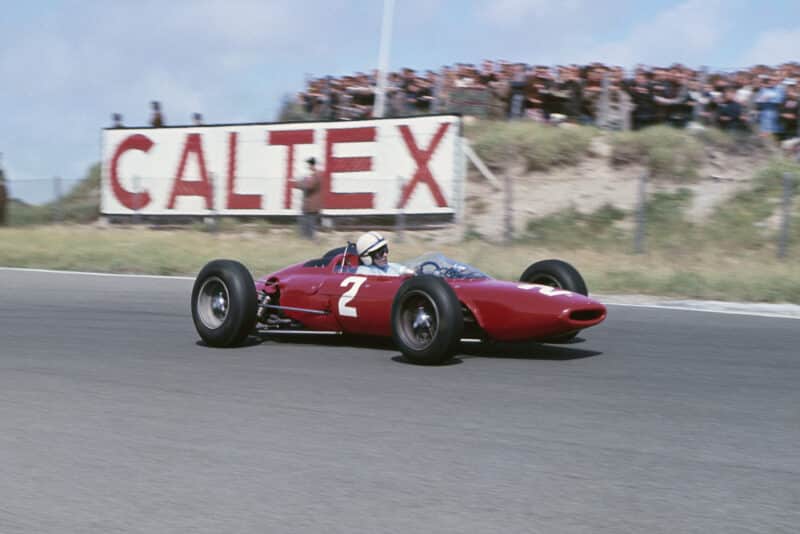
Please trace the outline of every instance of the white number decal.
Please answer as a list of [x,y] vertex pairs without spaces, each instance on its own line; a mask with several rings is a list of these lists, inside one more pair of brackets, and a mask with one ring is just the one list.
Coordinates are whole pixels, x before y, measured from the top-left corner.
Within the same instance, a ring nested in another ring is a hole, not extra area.
[[533,289],[546,296],[559,296],[570,295],[573,293],[571,291],[563,290],[548,286],[536,284],[518,284],[519,289],[528,290]]
[[357,318],[357,310],[355,307],[347,306],[347,304],[355,298],[362,284],[366,281],[366,277],[360,276],[351,276],[346,278],[341,282],[340,287],[344,287],[351,285],[349,289],[341,295],[338,304],[338,311],[341,316],[352,317]]

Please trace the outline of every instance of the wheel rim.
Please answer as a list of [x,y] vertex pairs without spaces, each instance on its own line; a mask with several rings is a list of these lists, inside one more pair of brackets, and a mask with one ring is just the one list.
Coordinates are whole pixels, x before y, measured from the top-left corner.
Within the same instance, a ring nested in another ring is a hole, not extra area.
[[561,284],[558,279],[550,275],[542,273],[538,273],[527,282],[535,284],[544,285],[560,289],[563,288]]
[[218,277],[210,277],[203,283],[198,294],[197,301],[197,309],[198,315],[203,325],[212,330],[220,327],[225,321],[228,315],[230,302],[229,292],[225,283]]
[[400,308],[400,324],[399,333],[405,344],[414,350],[426,350],[436,339],[439,327],[439,310],[435,303],[428,294],[422,291],[411,291],[403,298]]

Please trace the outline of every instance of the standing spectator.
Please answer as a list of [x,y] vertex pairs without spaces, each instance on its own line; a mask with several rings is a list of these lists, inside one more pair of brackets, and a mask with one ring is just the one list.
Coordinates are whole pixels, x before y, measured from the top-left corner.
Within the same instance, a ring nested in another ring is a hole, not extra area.
[[[420,114],[426,114],[430,112],[433,99],[433,83],[427,78],[419,77],[417,80],[416,103],[415,101],[416,108],[416,112]],[[430,76],[430,71],[427,76]]]
[[653,71],[653,77],[651,83],[651,92],[653,96],[655,112],[655,121],[659,124],[667,122],[671,105],[670,101],[674,98],[676,92],[672,76],[672,72],[666,68],[655,68]]
[[651,89],[650,82],[647,75],[643,70],[636,73],[634,82],[629,87],[629,92],[634,106],[632,118],[632,122],[633,130],[639,130],[656,123],[656,112],[654,98]]
[[541,84],[537,84],[535,79],[531,78],[526,84],[525,97],[526,97],[524,105],[525,117],[540,122],[544,122],[545,118],[543,108],[543,96],[540,94]]
[[2,166],[2,153],[0,153],[0,226],[4,226],[6,223],[6,207],[8,198],[8,192],[7,190],[4,172]]
[[560,85],[558,94],[561,100],[561,105],[562,113],[568,117],[570,121],[577,123],[580,121],[582,106],[583,108],[583,83],[581,78],[579,69],[575,64],[564,69],[563,74],[564,76],[562,84]]
[[192,117],[193,125],[198,126],[202,126],[204,123],[202,114],[196,112],[192,114]]
[[579,120],[580,124],[589,125],[594,124],[598,117],[601,97],[603,90],[603,80],[605,73],[603,69],[596,65],[585,68],[584,77],[583,96],[581,102],[581,112]]
[[404,106],[404,96],[402,88],[402,84],[403,80],[398,72],[389,72],[387,78],[385,92],[385,117],[394,117],[403,114]]
[[794,137],[798,137],[798,89],[796,83],[793,79],[791,82],[786,82],[787,86],[786,97],[780,109],[780,118],[782,129],[782,139],[789,139]]
[[478,83],[483,86],[489,87],[491,83],[497,81],[498,77],[495,71],[493,62],[487,59],[482,62],[480,70],[478,72]]
[[300,219],[299,229],[302,236],[308,239],[314,239],[321,206],[321,193],[322,173],[316,169],[316,159],[312,157],[305,160],[309,167],[309,175],[305,178],[301,180],[294,180],[291,187],[299,189],[303,192],[302,213]]
[[765,75],[764,84],[758,93],[756,98],[756,102],[759,112],[759,130],[764,137],[778,137],[781,132],[781,125],[779,119],[779,111],[784,99],[784,90],[783,86],[779,84],[777,78],[772,75]]
[[749,129],[757,122],[756,98],[759,88],[757,78],[748,72],[742,72],[737,78],[737,83],[739,87],[736,93],[736,100],[742,105],[742,119]]
[[122,115],[118,113],[113,113],[112,116],[112,128],[119,129],[124,127],[122,120]]
[[357,116],[352,118],[367,118],[371,116],[371,111],[375,100],[374,87],[370,85],[367,75],[362,73],[357,73],[348,89],[348,91],[352,98],[352,106],[356,111]]
[[734,132],[743,130],[742,113],[742,106],[736,99],[736,90],[732,87],[725,88],[723,99],[718,108],[718,122],[721,129]]
[[415,102],[415,98],[416,84],[415,86],[416,75],[414,70],[409,68],[404,67],[400,78],[398,82],[398,96],[397,101],[398,113],[402,115],[407,115],[411,113]]
[[632,107],[632,99],[628,92],[622,88],[623,78],[623,73],[616,70],[609,74],[608,86],[605,97],[605,112],[604,116],[598,117],[597,125],[603,128],[619,131],[630,129],[630,118]]
[[445,108],[443,107],[444,97],[444,78],[437,72],[431,70],[427,71],[426,76],[431,92],[431,101],[429,109],[430,113],[441,113]]
[[151,127],[157,128],[164,127],[165,121],[161,111],[160,102],[156,101],[151,101],[151,109],[152,111],[150,123]]
[[710,95],[704,90],[701,82],[696,79],[691,79],[688,83],[688,104],[691,110],[692,123],[707,125],[709,124],[708,118],[707,106],[710,100]]
[[307,91],[303,94],[304,108],[306,113],[316,118],[318,116],[320,101],[322,98],[322,94],[319,87],[319,82],[315,80],[309,80]]
[[498,68],[495,73],[496,81],[490,82],[491,92],[489,114],[489,118],[494,119],[502,119],[507,118],[509,106],[510,94],[510,70],[508,64],[502,61],[498,63]]
[[654,97],[656,102],[661,107],[661,118],[672,126],[676,127],[683,128],[689,120],[691,107],[689,103],[688,88],[683,74],[680,70],[674,69],[671,71],[666,71],[662,74],[663,78],[660,87],[660,94]]
[[510,101],[509,118],[513,119],[522,117],[524,112],[526,95],[525,93],[527,82],[527,76],[525,70],[525,65],[522,63],[517,63],[513,68],[513,72],[510,81],[511,96]]
[[552,92],[556,89],[554,80],[547,66],[540,65],[535,67],[533,82],[537,88],[537,92],[541,101],[542,114],[545,121],[549,121],[551,114],[559,112],[557,101]]

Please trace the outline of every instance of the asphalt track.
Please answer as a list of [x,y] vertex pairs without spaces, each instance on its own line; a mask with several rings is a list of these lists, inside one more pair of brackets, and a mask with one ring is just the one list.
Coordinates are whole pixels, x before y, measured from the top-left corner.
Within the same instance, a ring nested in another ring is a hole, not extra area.
[[406,365],[392,347],[373,343],[354,346],[332,341],[289,343],[269,341],[234,350],[210,349],[199,343],[188,312],[189,279],[127,278],[0,270],[0,533],[268,533],[290,532],[491,533],[745,533],[797,532],[800,524],[800,362],[797,319],[611,306],[608,320],[574,344],[468,348],[453,365],[431,368]]

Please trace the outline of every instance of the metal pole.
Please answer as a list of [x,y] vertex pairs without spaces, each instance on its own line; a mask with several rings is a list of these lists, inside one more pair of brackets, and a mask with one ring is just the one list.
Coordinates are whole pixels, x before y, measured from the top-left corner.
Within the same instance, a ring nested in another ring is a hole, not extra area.
[[788,172],[783,172],[783,179],[782,212],[781,218],[781,222],[779,238],[778,257],[782,259],[786,257],[788,248],[790,224],[791,212],[791,206],[793,183],[792,184],[793,175]]
[[602,81],[602,89],[600,98],[599,113],[599,117],[596,117],[596,122],[599,127],[603,129],[616,129],[611,127],[609,121],[609,107],[610,102],[609,95],[609,90],[610,76],[608,71],[605,70]]
[[505,173],[505,197],[504,202],[505,212],[504,216],[505,220],[505,237],[504,235],[505,242],[510,243],[513,238],[512,197],[512,181],[509,173]]
[[[702,122],[703,118],[702,114],[704,113],[706,104],[701,102],[697,102],[693,109],[693,121],[700,123]],[[708,77],[708,68],[704,65],[701,69],[700,86],[698,91],[700,98],[704,98],[703,94]],[[708,97],[710,100],[710,93]]]
[[642,254],[645,250],[645,237],[646,215],[646,193],[647,173],[646,171],[642,173],[639,183],[639,187],[638,202],[636,218],[636,224],[634,240],[634,254]]
[[381,29],[381,34],[378,65],[378,76],[373,117],[379,118],[384,117],[386,92],[386,77],[388,66],[389,51],[391,39],[392,23],[394,8],[394,0],[384,0],[383,17]]
[[53,188],[54,195],[53,206],[53,218],[55,222],[61,222],[62,218],[61,209],[60,203],[62,195],[62,191],[61,178],[57,176],[54,177]]

